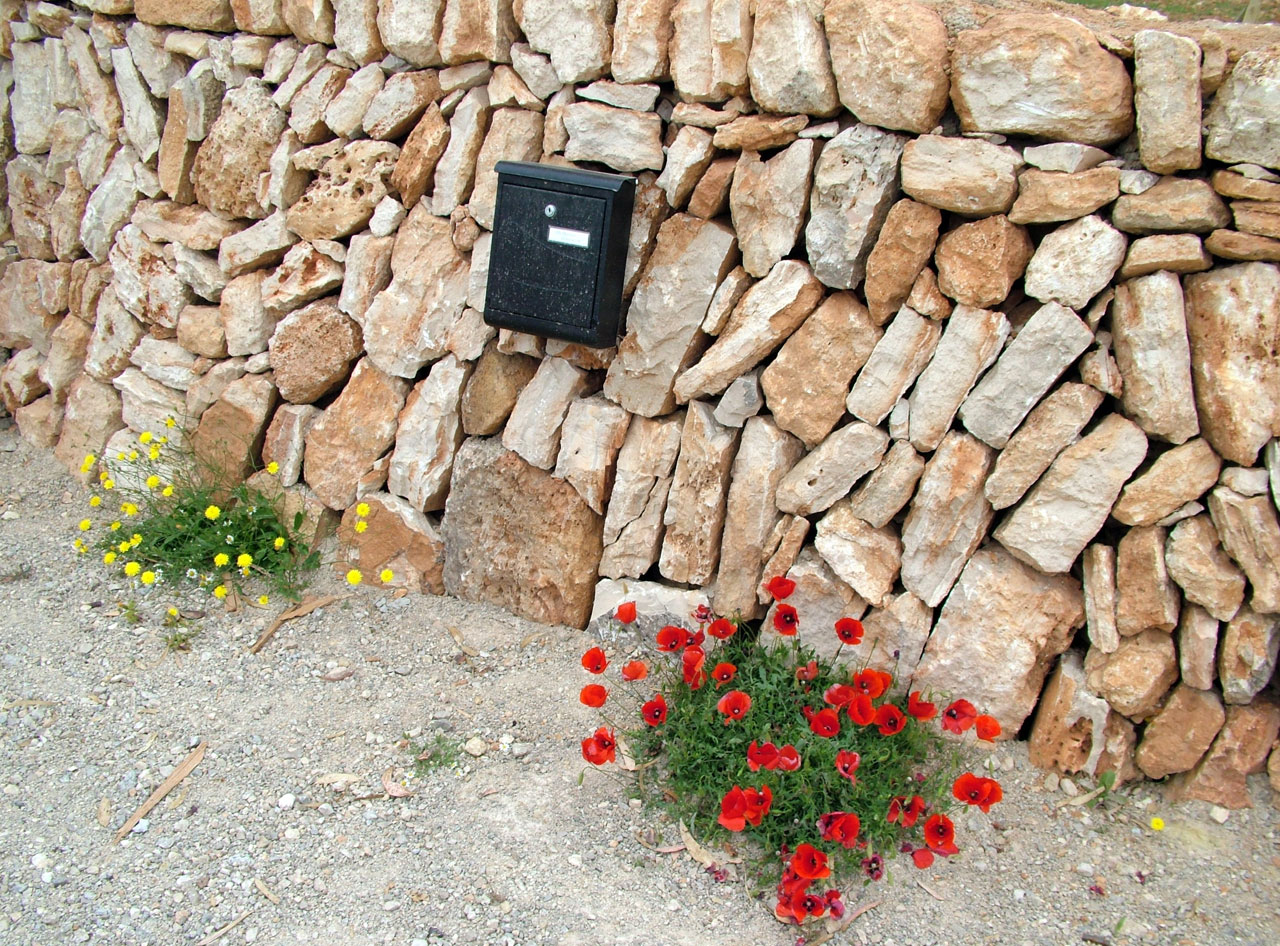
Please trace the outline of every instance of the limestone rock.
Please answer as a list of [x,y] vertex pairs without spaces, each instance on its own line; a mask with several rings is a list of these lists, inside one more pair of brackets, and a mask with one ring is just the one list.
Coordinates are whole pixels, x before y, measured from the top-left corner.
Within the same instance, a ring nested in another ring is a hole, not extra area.
[[284,18],[282,0],[231,0],[232,11],[236,26],[240,30],[262,35],[287,35],[290,31]]
[[589,617],[601,545],[602,518],[591,511],[571,485],[531,466],[490,438],[466,440],[456,457],[443,525],[445,551],[444,582],[447,593],[468,600],[489,602],[541,623],[585,626]]
[[1025,229],[1014,224],[1005,215],[994,215],[961,226],[945,234],[938,243],[936,257],[938,289],[964,306],[985,307],[998,305],[1007,297],[1015,282],[1021,278],[1033,253],[1031,240]]
[[269,377],[262,375],[246,375],[227,385],[217,401],[204,412],[191,438],[191,451],[199,464],[200,474],[206,485],[225,488],[225,484],[242,482],[259,463],[261,446],[270,417],[276,403],[276,390]]
[[11,114],[13,129],[13,145],[20,154],[39,154],[48,152],[50,145],[50,135],[56,114],[53,98],[50,52],[51,47],[43,43],[25,42],[13,44],[11,48],[13,60]]
[[[93,334],[89,341],[85,359],[85,372],[101,382],[110,382],[129,366],[131,353],[139,341],[146,333],[145,327],[120,305],[113,288],[108,288],[99,300]],[[11,266],[9,271],[15,271],[16,267]]]
[[600,564],[600,573],[614,578],[639,577],[657,562],[661,548],[664,513],[680,443],[684,416],[682,412],[655,419],[633,417],[617,459],[615,479],[604,524],[603,539],[605,547]]
[[150,240],[178,243],[198,252],[216,250],[223,239],[244,230],[246,224],[241,221],[228,221],[197,205],[186,205],[165,200],[144,200],[137,204],[131,219]]
[[192,179],[197,201],[222,216],[260,219],[268,215],[269,209],[262,204],[258,195],[258,180],[270,170],[270,159],[286,126],[287,117],[272,101],[270,95],[261,83],[252,81],[228,92],[218,117],[196,156],[192,171]]
[[387,51],[381,39],[377,23],[379,0],[332,0],[334,8],[334,41],[339,52],[344,53],[361,66],[381,59]]
[[484,140],[490,109],[487,92],[483,87],[469,90],[455,108],[449,124],[447,145],[434,167],[434,188],[431,200],[431,212],[446,217],[458,206],[467,203],[474,181],[476,159]]
[[1108,772],[1116,773],[1116,784],[1139,775],[1132,761],[1134,726],[1109,708],[1108,703],[1088,690],[1082,657],[1076,652],[1067,652],[1061,657],[1042,694],[1029,741],[1029,757],[1033,765],[1067,774],[1083,773],[1096,777]]
[[276,463],[278,482],[286,488],[295,484],[301,472],[305,446],[305,438],[312,425],[322,412],[312,405],[283,404],[276,411],[263,441],[262,456],[264,464]]
[[959,416],[968,430],[993,447],[1004,447],[1015,429],[1066,368],[1087,348],[1094,336],[1087,326],[1068,308],[1049,302],[1035,313],[1001,355],[994,366],[979,382],[960,407]]
[[1220,485],[1209,493],[1209,510],[1223,547],[1248,577],[1253,592],[1250,605],[1255,612],[1267,614],[1280,613],[1280,526],[1277,522],[1276,509],[1267,497],[1244,497]]
[[391,53],[418,67],[434,66],[442,63],[438,43],[446,0],[380,0],[377,13],[377,28],[383,43]]
[[739,614],[749,619],[762,613],[757,596],[768,541],[781,518],[774,501],[780,484],[803,454],[802,444],[765,417],[753,417],[746,422],[731,470],[723,531],[732,540],[722,544],[712,603],[718,614]]
[[1236,230],[1270,239],[1280,238],[1280,201],[1232,201],[1231,208]]
[[1088,435],[1059,454],[1042,479],[992,534],[1014,555],[1048,574],[1066,572],[1104,523],[1122,487],[1146,455],[1147,439],[1137,426],[1117,415],[1108,415]]
[[514,7],[515,16],[531,47],[550,56],[552,65],[561,83],[576,83],[598,78],[606,72],[611,58],[611,29],[615,8],[615,0],[516,0]]
[[394,441],[398,417],[409,389],[407,381],[384,374],[366,357],[358,362],[346,386],[313,425],[307,435],[303,470],[305,481],[325,505],[332,509],[342,509],[354,502],[358,481],[390,447]]
[[840,107],[819,8],[806,0],[778,0],[756,6],[748,65],[748,74],[753,99],[768,113],[797,113],[824,116],[834,115]]
[[[1033,708],[1053,660],[1067,648],[1074,630],[1084,619],[1080,584],[1070,576],[1045,576],[1016,561],[1000,548],[991,545],[974,553],[947,598],[912,680],[912,688],[962,694],[997,719],[1005,733],[1016,733]],[[975,628],[1000,629],[999,633],[975,633]]]
[[562,423],[571,403],[587,391],[589,384],[587,374],[561,358],[547,358],[542,362],[534,376],[521,392],[502,437],[503,446],[538,468],[550,470],[555,466],[560,447]]
[[142,23],[179,26],[194,30],[206,30],[229,32],[236,29],[230,0],[134,0],[134,14]]
[[119,300],[128,311],[145,323],[156,326],[162,330],[172,330],[176,328],[179,313],[192,299],[190,292],[174,270],[166,263],[160,247],[147,239],[135,225],[129,224],[122,229],[108,256],[115,273],[115,289]]
[[[538,99],[544,101],[560,90],[563,86],[548,58],[537,53],[526,43],[517,43],[511,47],[512,70],[530,93]],[[541,106],[530,106],[540,110]],[[495,79],[499,73],[495,70]]]
[[822,286],[803,262],[784,260],[777,263],[765,278],[748,290],[735,308],[724,331],[700,360],[677,378],[673,391],[679,404],[702,395],[721,393],[731,380],[751,368],[797,328],[814,309],[822,294]]
[[668,48],[671,75],[677,91],[685,101],[719,102],[748,92],[747,68],[753,29],[751,5],[747,0],[675,0],[671,10],[673,32]]
[[967,216],[985,216],[1009,211],[1018,192],[1017,173],[1024,163],[1016,150],[974,138],[952,138],[928,134],[908,142],[902,154],[902,188],[910,196],[926,204]]
[[745,152],[740,156],[730,191],[730,210],[743,255],[743,265],[747,272],[756,277],[765,277],[778,261],[789,255],[799,234],[808,200],[816,145],[813,141],[799,140],[766,162],[756,152]]
[[765,403],[759,380],[761,372],[753,370],[737,378],[727,386],[713,413],[717,421],[727,427],[743,427],[748,419],[759,414]]
[[715,574],[720,552],[720,538],[724,522],[732,461],[738,444],[739,430],[718,425],[708,404],[696,400],[688,405],[681,437],[680,450],[663,519],[666,529],[658,565],[662,575],[672,581],[703,585]]
[[814,170],[809,222],[805,229],[806,248],[816,276],[826,285],[840,289],[855,289],[865,275],[867,259],[898,192],[897,167],[906,142],[901,136],[887,133],[867,125],[859,124],[843,131],[824,145]]
[[314,243],[302,242],[292,247],[286,254],[280,266],[264,279],[261,287],[263,308],[272,316],[278,318],[341,287],[344,269],[343,264],[334,260]]
[[689,126],[682,126],[668,149],[665,164],[657,183],[664,191],[668,204],[675,209],[682,208],[714,157],[711,134],[705,130]]
[[520,354],[505,354],[497,350],[493,343],[489,343],[478,360],[462,399],[460,408],[464,431],[470,436],[487,436],[500,431],[516,402],[519,393],[532,377],[539,365],[535,359]]
[[1229,704],[1248,704],[1270,681],[1275,671],[1280,648],[1280,618],[1273,614],[1258,614],[1245,606],[1228,622],[1220,643],[1218,655],[1218,669],[1225,702]]
[[542,154],[543,118],[539,113],[517,108],[502,108],[493,113],[488,131],[477,159],[477,171],[468,209],[478,224],[488,230],[493,228],[498,183],[496,165],[500,161],[536,161]]
[[339,310],[335,300],[325,299],[298,309],[278,324],[269,344],[271,366],[282,397],[295,405],[312,403],[340,386],[348,376],[352,365],[362,353],[360,328]]
[[59,439],[64,409],[50,396],[46,395],[15,411],[13,419],[20,435],[31,447],[41,450],[48,450],[55,447]]
[[[798,562],[809,531],[808,519],[787,514],[779,520],[763,549],[767,557],[757,590],[757,602],[767,604],[774,599],[765,586],[776,576],[784,576]],[[808,553],[811,558],[820,558],[811,548]]]
[[[906,198],[894,204],[888,212],[866,264],[866,280],[863,288],[871,318],[877,326],[886,323],[907,300],[917,279],[934,253],[942,216],[936,208]],[[896,4],[887,9],[897,9]]]
[[878,466],[889,445],[889,439],[883,431],[868,424],[854,422],[834,432],[805,457],[792,465],[777,487],[776,496],[777,508],[785,512],[806,516],[828,509],[847,494],[857,481]]
[[1179,603],[1178,591],[1170,580],[1164,559],[1165,530],[1157,526],[1134,527],[1123,536],[1117,546],[1116,577],[1117,592],[1116,607],[1117,630],[1122,637],[1129,637],[1149,629],[1171,631],[1177,626]]
[[1194,234],[1162,234],[1139,238],[1131,243],[1124,263],[1119,274],[1122,279],[1134,278],[1165,270],[1175,273],[1190,273],[1203,271],[1212,267],[1212,261],[1199,237]]
[[1127,484],[1111,514],[1118,520],[1129,525],[1143,526],[1153,525],[1185,504],[1203,495],[1217,482],[1221,461],[1204,439],[1196,438],[1159,456],[1144,474]]
[[591,102],[580,102],[565,107],[564,122],[569,138],[564,154],[571,161],[590,161],[601,162],[618,171],[633,172],[648,168],[661,171],[664,158],[661,139],[662,121],[656,114],[615,108]]
[[443,154],[450,139],[449,125],[443,117],[438,106],[433,104],[422,117],[406,141],[390,177],[391,186],[399,193],[405,208],[411,210],[427,191],[437,163]]
[[715,289],[736,264],[736,241],[732,230],[726,225],[678,214],[661,225],[655,248],[633,295],[626,319],[627,331],[606,377],[604,394],[632,413],[650,417],[669,412],[675,405],[673,390],[675,377],[699,355],[705,343],[699,329]]
[[1087,216],[1119,197],[1120,171],[1111,167],[1101,167],[1074,173],[1061,173],[1032,169],[1024,171],[1018,178],[1018,196],[1009,213],[1010,221],[1020,224],[1033,224],[1065,221]]
[[950,84],[947,72],[949,59],[947,30],[937,11],[921,3],[884,0],[835,0],[825,5],[825,24],[840,102],[865,124],[922,134],[930,132],[938,123],[947,104]]
[[43,355],[48,353],[52,335],[68,305],[67,281],[70,267],[67,263],[49,264],[33,260],[16,260],[9,264],[0,277],[0,346],[12,349],[34,348]]
[[71,384],[65,404],[62,427],[54,454],[73,475],[78,475],[84,458],[88,454],[103,455],[105,445],[112,435],[123,428],[120,394],[110,385],[97,380],[86,374],[81,374]]
[[1280,118],[1274,107],[1274,98],[1280,91],[1280,67],[1274,54],[1274,48],[1253,50],[1240,57],[1223,86],[1219,89],[1205,117],[1206,134],[1205,153],[1210,158],[1225,162],[1247,162],[1280,169]]
[[1188,600],[1183,606],[1177,636],[1177,646],[1183,684],[1202,690],[1212,689],[1217,679],[1216,649],[1218,640],[1219,622],[1204,609]]
[[797,436],[811,449],[825,439],[843,415],[852,379],[865,364],[881,335],[867,311],[851,293],[839,292],[831,295],[792,333],[760,376],[761,385],[771,413],[778,426]]
[[519,27],[513,14],[511,0],[449,0],[446,6],[440,33],[439,46],[441,57],[448,64],[466,63],[475,60],[488,60],[494,62],[510,62],[510,45],[519,38]]
[[377,205],[387,193],[386,182],[395,165],[400,150],[393,144],[369,141],[355,141],[344,148],[341,154],[327,161],[301,198],[288,209],[286,217],[289,228],[305,240],[327,240],[346,236],[364,228]]
[[[796,583],[796,588],[786,603],[796,608],[802,618],[792,639],[827,659],[835,658],[840,643],[833,630],[836,621],[843,617],[860,617],[866,609],[866,603],[846,584],[838,578],[812,547],[806,547],[786,572],[786,577]],[[773,602],[762,623],[760,641],[769,644],[786,640],[773,627],[773,618],[778,606]],[[846,648],[843,662],[852,657],[852,652]]]
[[351,238],[347,254],[341,291],[338,302],[339,309],[361,324],[365,313],[375,297],[391,280],[391,258],[395,240],[393,236],[377,237],[367,234],[358,234]]
[[1124,139],[1133,129],[1134,119],[1130,78],[1122,61],[1103,49],[1088,28],[1064,17],[1027,12],[995,15],[978,30],[963,30],[955,36],[951,65],[951,98],[964,130],[1025,135],[1102,146]]
[[715,147],[724,150],[746,150],[763,151],[785,146],[798,138],[800,133],[808,124],[808,117],[801,115],[790,116],[752,115],[745,114],[716,128],[713,139]]
[[1124,194],[1116,201],[1112,213],[1112,221],[1116,227],[1126,232],[1142,235],[1163,232],[1185,232],[1204,233],[1227,226],[1231,221],[1230,211],[1206,180],[1165,176],[1154,186],[1138,194]]
[[[44,174],[42,161],[28,155],[20,155],[8,162],[5,169],[9,209],[9,219],[19,254],[28,258],[52,260],[55,256],[51,242],[49,216],[60,191],[59,185]],[[111,214],[126,218],[132,207],[131,202],[123,214]]]
[[1173,779],[1171,799],[1198,799],[1233,809],[1253,807],[1245,776],[1263,770],[1280,726],[1280,706],[1268,698],[1246,706],[1227,706],[1226,721],[1206,755],[1194,769]]
[[365,133],[375,140],[388,141],[402,137],[414,124],[428,107],[442,97],[438,74],[432,69],[393,74],[374,97],[364,117],[363,126]]
[[223,290],[220,306],[221,319],[228,353],[234,356],[256,354],[267,350],[269,340],[276,326],[277,317],[264,309],[261,299],[264,276],[260,271],[243,275],[231,280]]
[[668,76],[668,47],[673,30],[671,11],[673,0],[618,0],[616,17],[613,28],[612,73],[616,81],[625,83],[646,82],[663,79]]
[[906,441],[895,441],[872,474],[849,498],[850,511],[877,529],[886,526],[909,501],[924,470],[925,462]]
[[1144,167],[1161,174],[1201,167],[1201,91],[1199,77],[1201,50],[1193,40],[1171,33],[1154,30],[1140,30],[1134,34],[1134,94],[1140,159]]
[[[388,568],[395,574],[394,582],[422,594],[443,594],[444,537],[433,521],[402,499],[384,492],[363,495],[362,500],[369,508],[368,516],[359,517],[352,506],[344,513],[338,535],[346,560],[365,575],[374,575]],[[355,532],[357,521],[365,523],[363,532]]]
[[[914,447],[922,453],[936,449],[950,429],[957,410],[981,374],[995,361],[1009,334],[1010,327],[1004,313],[959,305],[948,321],[933,357],[918,378],[910,398],[909,437]],[[938,603],[916,590],[916,594],[932,606]],[[984,465],[982,479],[986,475],[989,462]]]
[[72,26],[63,35],[64,48],[79,83],[86,115],[99,133],[112,139],[117,139],[122,122],[122,112],[118,94],[112,80],[102,72],[89,35],[78,26]]
[[593,396],[574,400],[569,406],[561,426],[560,445],[553,475],[569,482],[595,512],[603,514],[605,499],[609,496],[617,453],[624,443],[631,415],[603,397]]
[[1255,461],[1259,451],[1272,436],[1280,435],[1280,365],[1272,355],[1268,338],[1274,339],[1280,331],[1280,267],[1262,263],[1243,263],[1188,277],[1185,283],[1187,330],[1190,343],[1196,404],[1202,433],[1223,458],[1250,467]]
[[1058,302],[1077,310],[1085,308],[1091,299],[1106,287],[1125,258],[1127,241],[1123,235],[1094,214],[1058,228],[1043,239],[1026,267],[1025,288],[1027,294],[1043,302]]
[[1085,660],[1088,688],[1103,698],[1119,713],[1139,722],[1155,714],[1167,692],[1177,679],[1177,660],[1171,635],[1157,630],[1147,630],[1135,636],[1122,638],[1115,652],[1110,655],[1091,649]]
[[651,172],[643,172],[636,176],[636,192],[634,197],[626,263],[624,269],[623,304],[627,304],[631,298],[642,273],[654,248],[659,228],[666,218],[669,211],[655,175]]
[[922,317],[904,306],[886,329],[854,383],[846,403],[849,412],[859,419],[876,426],[882,422],[933,356],[941,334],[938,324]]
[[162,109],[152,96],[136,66],[127,48],[114,48],[110,54],[117,88],[123,111],[124,132],[143,161],[149,161],[157,154],[164,123],[164,117]]
[[1280,182],[1275,182],[1274,177],[1267,179],[1256,179],[1232,170],[1219,170],[1212,173],[1210,180],[1214,190],[1222,196],[1249,200],[1270,201],[1280,200]]
[[900,570],[903,545],[894,529],[873,527],[852,514],[848,501],[842,501],[830,509],[819,521],[814,545],[831,569],[873,607],[888,607]]
[[148,377],[176,390],[184,391],[200,377],[196,367],[196,356],[175,342],[143,336],[129,358]]
[[1090,644],[1105,653],[1114,653],[1119,643],[1116,608],[1117,591],[1116,582],[1116,550],[1110,546],[1099,543],[1088,546],[1083,554],[1082,567],[1085,612]]
[[391,456],[388,477],[388,491],[404,498],[414,509],[426,512],[444,509],[455,455],[464,438],[459,415],[460,399],[471,368],[450,354],[434,364],[428,376],[417,384],[409,395],[400,414],[395,449]]
[[1226,713],[1219,698],[1214,693],[1178,685],[1162,709],[1149,721],[1136,754],[1137,764],[1149,778],[1157,779],[1191,769],[1206,753],[1225,721]]
[[323,110],[323,121],[334,134],[344,138],[358,137],[361,130],[365,114],[374,97],[382,88],[386,78],[380,64],[372,63],[361,68],[351,75],[339,91],[330,100]]
[[13,353],[0,370],[0,402],[11,415],[17,409],[31,403],[48,392],[48,385],[39,377],[39,370],[43,362],[43,357],[36,349],[29,348]]

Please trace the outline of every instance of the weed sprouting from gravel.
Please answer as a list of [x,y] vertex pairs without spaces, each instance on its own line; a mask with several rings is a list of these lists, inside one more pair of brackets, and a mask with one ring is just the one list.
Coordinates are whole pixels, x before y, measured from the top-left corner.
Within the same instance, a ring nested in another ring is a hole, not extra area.
[[437,732],[429,739],[417,744],[410,743],[409,747],[413,758],[415,776],[422,778],[439,769],[456,769],[461,759],[461,749],[456,740],[451,739],[443,733]]

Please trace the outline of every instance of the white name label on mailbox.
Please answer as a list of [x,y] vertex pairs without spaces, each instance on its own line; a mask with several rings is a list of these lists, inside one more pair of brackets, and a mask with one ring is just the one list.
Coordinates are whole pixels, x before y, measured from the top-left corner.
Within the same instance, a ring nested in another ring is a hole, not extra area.
[[548,235],[548,242],[585,248],[589,247],[591,232],[554,226],[549,226]]

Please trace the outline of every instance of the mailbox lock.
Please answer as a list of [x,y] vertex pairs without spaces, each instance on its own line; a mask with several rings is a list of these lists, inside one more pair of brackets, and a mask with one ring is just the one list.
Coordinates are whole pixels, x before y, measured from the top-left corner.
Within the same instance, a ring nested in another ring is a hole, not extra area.
[[556,214],[556,206],[553,204],[547,204],[544,209],[545,216],[549,218],[553,218]]

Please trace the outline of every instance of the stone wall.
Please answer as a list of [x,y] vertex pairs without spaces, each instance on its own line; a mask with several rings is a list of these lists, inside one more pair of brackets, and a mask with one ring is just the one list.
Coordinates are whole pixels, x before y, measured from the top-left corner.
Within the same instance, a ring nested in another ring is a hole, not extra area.
[[[854,657],[893,671],[903,684],[969,696],[1015,734],[1028,722],[1036,762],[1068,772],[1176,775],[1183,794],[1244,805],[1244,773],[1264,766],[1280,723],[1272,680],[1280,639],[1280,44],[1276,27],[1175,23],[1136,10],[1119,17],[1050,4],[812,0],[0,0],[0,125],[9,256],[0,284],[0,390],[23,435],[77,470],[86,451],[111,457],[138,432],[178,418],[194,450],[234,477],[252,475],[365,570],[390,565],[413,590],[493,601],[536,620],[583,625],[626,595],[684,610],[701,595],[721,612],[766,617],[760,582],[780,573],[796,579],[804,640],[830,649],[835,616],[862,616],[868,635]],[[499,159],[534,160],[634,173],[638,181],[626,280],[627,332],[616,349],[592,350],[486,327],[483,313]],[[372,507],[363,534],[353,528],[358,500]],[[274,460],[278,479],[252,471]]]

